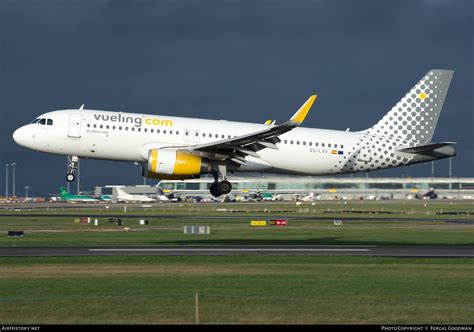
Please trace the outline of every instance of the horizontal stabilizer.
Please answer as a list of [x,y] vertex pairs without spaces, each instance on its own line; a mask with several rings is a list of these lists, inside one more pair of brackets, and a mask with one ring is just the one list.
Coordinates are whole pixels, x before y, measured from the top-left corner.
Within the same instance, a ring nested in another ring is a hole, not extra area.
[[456,144],[456,142],[441,142],[437,143],[431,142],[429,143],[421,144],[416,146],[396,149],[398,150],[398,151],[406,153],[419,154],[428,152],[446,146],[453,144]]

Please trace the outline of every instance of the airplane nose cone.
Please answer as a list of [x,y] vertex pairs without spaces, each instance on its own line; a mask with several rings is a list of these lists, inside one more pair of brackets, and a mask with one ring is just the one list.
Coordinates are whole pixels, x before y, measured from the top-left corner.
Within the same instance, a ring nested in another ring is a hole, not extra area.
[[24,144],[25,138],[25,131],[23,127],[19,127],[13,134],[13,139],[17,144],[22,145]]

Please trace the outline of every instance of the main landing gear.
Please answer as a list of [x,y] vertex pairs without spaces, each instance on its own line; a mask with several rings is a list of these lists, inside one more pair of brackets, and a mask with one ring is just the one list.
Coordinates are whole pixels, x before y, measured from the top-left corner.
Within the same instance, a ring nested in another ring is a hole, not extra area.
[[[232,184],[228,181],[226,179],[226,166],[224,165],[219,165],[218,168],[218,172],[213,173],[214,178],[214,182],[210,187],[210,192],[214,197],[218,197],[222,195],[228,194],[231,192],[232,188]],[[222,181],[218,181],[219,179],[219,175],[221,176],[223,180]]]
[[68,157],[68,172],[66,176],[66,181],[68,182],[72,182],[74,181],[76,177],[75,173],[77,169],[78,166],[77,166],[79,159],[77,156],[70,156],[72,157]]

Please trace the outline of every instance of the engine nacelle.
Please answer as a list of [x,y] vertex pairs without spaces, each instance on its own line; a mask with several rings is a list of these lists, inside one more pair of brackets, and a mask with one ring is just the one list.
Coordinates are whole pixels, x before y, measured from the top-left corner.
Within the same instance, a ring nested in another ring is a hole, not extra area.
[[148,162],[146,167],[144,167],[144,173],[143,175],[149,178],[164,179],[174,179],[178,180],[194,178],[199,178],[201,174],[210,173],[211,169],[211,164],[206,160],[200,156],[184,151],[169,149],[151,149],[148,153]]

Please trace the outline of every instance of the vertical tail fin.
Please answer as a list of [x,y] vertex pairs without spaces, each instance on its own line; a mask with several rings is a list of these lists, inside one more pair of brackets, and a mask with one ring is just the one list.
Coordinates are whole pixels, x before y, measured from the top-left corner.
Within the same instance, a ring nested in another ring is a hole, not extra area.
[[60,196],[63,197],[68,195],[69,194],[66,188],[62,187],[60,187],[59,190]]
[[382,119],[375,125],[367,130],[366,133],[370,134],[383,136],[398,137],[410,140],[415,140],[427,142],[432,139],[436,126],[454,71],[449,70],[433,69],[428,72]]

